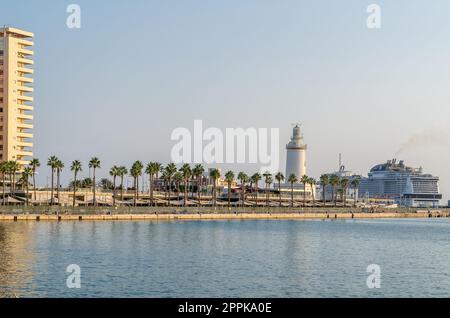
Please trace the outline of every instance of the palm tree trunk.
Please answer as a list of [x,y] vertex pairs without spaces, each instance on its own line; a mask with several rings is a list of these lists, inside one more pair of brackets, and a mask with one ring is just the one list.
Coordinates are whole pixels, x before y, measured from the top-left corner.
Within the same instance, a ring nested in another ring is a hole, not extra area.
[[54,201],[54,197],[53,199],[54,193],[54,170],[52,167],[51,182],[51,199],[50,204],[53,205]]
[[187,199],[187,180],[185,177],[184,182],[184,204],[183,202],[184,206],[185,207],[186,207]]
[[213,204],[215,208],[216,206],[216,180],[214,180],[213,187]]
[[200,208],[201,204],[201,192],[200,194],[201,188],[201,177],[197,176],[197,187],[198,201],[198,205]]
[[304,183],[304,187],[303,200],[303,207],[306,207],[306,183]]
[[322,189],[323,187],[322,192],[323,205],[325,208],[326,204],[326,185],[324,185],[323,184]]
[[294,202],[293,187],[293,183],[291,183],[291,207],[294,207]]
[[171,200],[170,198],[171,194],[171,178],[169,178],[168,184],[169,182],[168,197],[168,206],[170,206]]
[[124,179],[122,174],[121,177],[121,201],[123,201],[123,179]]
[[36,187],[35,176],[36,172],[33,168],[33,184],[34,196],[34,200],[37,200],[36,195]]
[[61,202],[60,197],[60,171],[61,170],[57,169],[57,189],[58,205]]
[[230,193],[231,189],[231,183],[228,183],[228,208],[230,208],[231,198],[231,191]]
[[279,204],[280,208],[282,206],[282,202],[281,189],[281,181],[282,180],[278,181],[278,187],[279,185],[278,189],[279,187],[278,191],[279,189]]
[[93,206],[96,206],[96,183],[95,170],[95,166],[93,169]]
[[154,175],[150,174],[149,184],[150,188],[150,206],[153,206],[153,190],[154,186],[153,181],[153,176]]
[[74,174],[74,178],[73,193],[73,207],[75,207],[76,199],[76,194],[77,178],[77,173],[75,170]]
[[[28,197],[29,193],[29,188],[28,181],[27,179],[26,182],[26,205],[27,207],[29,202],[28,199],[29,201]],[[28,177],[26,178],[28,179]]]
[[5,181],[6,177],[5,179],[5,174],[3,174],[3,185],[2,189],[3,193],[3,198],[2,205],[5,205]]
[[116,192],[116,175],[114,175],[113,178],[113,206],[115,206]]

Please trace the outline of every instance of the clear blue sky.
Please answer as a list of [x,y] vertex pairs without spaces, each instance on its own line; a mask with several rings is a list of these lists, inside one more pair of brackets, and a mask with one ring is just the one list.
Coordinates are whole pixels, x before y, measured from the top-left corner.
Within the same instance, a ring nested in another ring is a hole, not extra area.
[[[202,119],[208,127],[280,127],[282,144],[287,142],[293,122],[302,122],[308,147],[308,174],[317,177],[323,172],[336,169],[338,153],[342,151],[347,168],[364,175],[373,165],[394,157],[398,149],[413,136],[418,135],[416,146],[408,147],[398,157],[441,177],[441,189],[450,199],[450,173],[447,164],[449,158],[450,78],[449,1],[360,1],[266,1],[262,0],[244,1],[77,1],[82,10],[82,29],[73,31],[65,26],[67,1],[0,1],[0,22],[35,32],[35,154],[44,162],[49,155],[55,154],[68,163],[74,159],[88,160],[93,154],[102,159],[104,176],[113,164],[129,165],[134,160],[166,162],[170,160],[170,133],[178,126],[191,128],[195,119]],[[366,8],[371,3],[378,3],[382,10],[382,29],[369,31],[366,26]],[[40,179],[43,183],[50,170],[42,166]],[[257,168],[234,166],[236,170]],[[421,133],[433,137],[420,139]],[[65,170],[65,179],[71,175]]]

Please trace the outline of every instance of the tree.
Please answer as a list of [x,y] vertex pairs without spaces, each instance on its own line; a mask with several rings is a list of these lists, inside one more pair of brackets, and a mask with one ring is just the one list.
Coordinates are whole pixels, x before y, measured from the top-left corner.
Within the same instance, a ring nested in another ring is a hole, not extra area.
[[294,205],[294,201],[293,188],[294,182],[295,184],[298,180],[295,174],[291,174],[288,179],[289,183],[290,181],[291,187],[291,207],[295,206]]
[[96,169],[100,169],[101,168],[101,164],[100,160],[96,157],[92,157],[90,161],[89,162],[89,168],[92,168],[93,170],[93,185],[92,183],[93,191],[93,206],[96,206],[97,203],[96,198]]
[[6,200],[5,197],[6,178],[6,176],[7,172],[8,174],[8,162],[6,161],[2,161],[0,164],[0,172],[2,175],[2,186],[3,198],[2,205],[5,205]]
[[29,202],[29,178],[32,176],[33,172],[32,168],[31,167],[27,167],[23,170],[22,175],[21,182],[26,188],[26,206],[28,206]]
[[300,181],[303,185],[304,190],[303,193],[303,207],[306,207],[306,185],[308,184],[309,178],[307,175],[303,175],[300,180]]
[[354,178],[351,182],[351,184],[354,190],[354,207],[358,206],[357,205],[358,197],[358,190],[360,182],[360,179],[358,178]]
[[51,169],[51,195],[50,204],[53,205],[54,203],[54,176],[55,172],[59,159],[55,156],[53,155],[48,159],[47,164]]
[[169,188],[168,199],[168,206],[170,206],[170,200],[172,183],[172,179],[174,175],[177,171],[176,165],[174,163],[170,163],[164,168],[165,176],[167,179]]
[[349,185],[350,181],[348,178],[343,178],[340,180],[340,184],[342,192],[342,202],[344,207],[346,207],[347,189]]
[[324,208],[326,205],[326,187],[329,183],[329,176],[326,174],[324,174],[320,176],[320,184],[322,188],[322,196]]
[[225,175],[225,181],[227,182],[228,190],[228,208],[230,208],[231,202],[231,186],[234,180],[235,176],[233,171],[227,171]]
[[118,166],[114,165],[110,170],[109,174],[113,177],[113,194],[112,198],[113,202],[113,206],[115,206],[116,192],[116,180],[117,178],[120,174],[120,169]]
[[181,173],[183,178],[184,184],[184,200],[183,205],[186,206],[187,202],[187,195],[188,181],[191,177],[192,176],[192,172],[191,168],[189,164],[184,164],[179,170]]
[[36,185],[35,178],[38,166],[39,168],[40,166],[40,162],[38,158],[33,158],[30,162],[30,167],[32,168],[33,176],[32,174],[33,180],[33,184],[34,196],[35,201],[36,199]]
[[337,204],[336,200],[337,194],[337,185],[339,184],[340,180],[339,176],[336,175],[336,174],[332,174],[329,179],[329,183],[332,187],[332,195],[335,208]]
[[56,165],[57,184],[57,193],[58,203],[62,202],[61,201],[60,196],[60,175],[63,168],[64,168],[64,164],[61,160],[57,160]]
[[73,191],[73,205],[75,208],[76,199],[77,181],[77,176],[78,172],[82,171],[82,164],[79,160],[76,160],[72,161],[70,169],[74,174]]
[[315,193],[314,189],[317,182],[316,181],[314,178],[309,178],[308,180],[308,184],[310,185],[312,197],[313,202],[313,206],[314,208],[316,204],[315,203]]
[[128,171],[126,167],[124,166],[120,166],[119,168],[118,175],[120,176],[121,184],[120,182],[121,196],[121,201],[123,201],[123,197],[124,179],[124,175],[125,177],[128,173]]
[[242,207],[244,207],[245,203],[245,184],[248,182],[249,178],[244,172],[239,172],[237,177],[241,184],[241,193]]
[[16,191],[15,183],[17,171],[20,169],[18,162],[14,160],[10,160],[8,164],[10,176],[10,180],[12,180],[12,192],[14,196],[15,194],[15,189]]
[[161,164],[156,162],[150,162],[147,166],[145,171],[149,176],[150,197],[150,206],[153,206],[154,200],[153,193],[154,195],[154,180],[161,168]]
[[180,189],[180,185],[183,180],[183,176],[181,172],[177,171],[173,176],[173,182],[175,183],[176,187],[177,195],[177,199],[179,199]]
[[213,181],[213,191],[212,195],[213,199],[213,206],[216,207],[216,193],[217,181],[220,177],[220,171],[217,169],[212,169],[210,172],[210,177]]
[[139,198],[139,177],[142,175],[143,165],[139,160],[134,162],[130,170],[130,173],[131,175],[134,179],[134,188],[135,192],[134,197],[134,206],[136,206],[138,198]]
[[275,175],[275,179],[276,179],[278,183],[279,199],[279,205],[281,208],[282,204],[281,187],[281,181],[282,183],[285,179],[284,175],[280,172],[279,172]]
[[251,176],[252,183],[254,184],[254,185],[256,189],[255,202],[255,206],[259,205],[258,204],[258,183],[262,178],[260,174],[258,173],[256,173]]
[[193,175],[196,179],[197,189],[198,201],[198,205],[200,208],[201,204],[201,191],[202,185],[201,183],[203,174],[205,170],[203,166],[201,164],[197,164],[193,169]]
[[268,194],[269,187],[270,185],[273,181],[271,173],[267,172],[266,172],[263,174],[264,178],[265,188],[266,206],[267,208],[269,205],[269,192]]

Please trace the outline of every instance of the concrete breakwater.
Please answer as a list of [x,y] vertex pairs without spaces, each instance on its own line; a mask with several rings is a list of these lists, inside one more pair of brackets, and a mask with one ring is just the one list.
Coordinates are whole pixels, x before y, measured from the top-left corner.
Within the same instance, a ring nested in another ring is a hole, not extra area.
[[446,209],[438,210],[404,209],[369,210],[361,208],[258,208],[209,208],[205,207],[197,208],[190,207],[186,208],[153,207],[135,208],[74,208],[26,207],[16,208],[3,206],[0,210],[0,221],[106,221],[147,220],[153,221],[188,220],[234,220],[257,219],[341,219],[364,218],[368,219],[379,218],[419,218],[442,217],[450,217],[450,210]]

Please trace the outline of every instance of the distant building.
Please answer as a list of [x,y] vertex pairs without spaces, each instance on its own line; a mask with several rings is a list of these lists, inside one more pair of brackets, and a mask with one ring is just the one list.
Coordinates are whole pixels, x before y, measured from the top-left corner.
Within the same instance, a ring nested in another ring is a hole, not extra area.
[[31,95],[33,91],[32,85],[33,81],[32,75],[33,71],[30,66],[33,65],[32,57],[34,53],[32,49],[33,44],[33,33],[9,27],[0,28],[0,161],[15,160],[22,167],[28,164],[30,159],[33,155],[32,149],[33,145],[32,141],[33,135],[29,130],[34,128],[32,123],[33,117],[32,113],[33,109],[32,103],[34,98]]
[[398,161],[394,158],[386,163],[377,165],[371,169],[367,177],[362,179],[359,188],[360,195],[367,198],[382,199],[390,199],[399,205],[411,207],[438,207],[443,194],[439,194],[438,177],[423,173],[422,168],[414,168],[406,166],[403,161]]
[[293,134],[290,141],[286,146],[287,153],[286,160],[286,173],[285,177],[288,178],[292,173],[299,179],[306,174],[306,154],[307,146],[304,142],[302,134],[300,128],[297,124],[293,129]]

